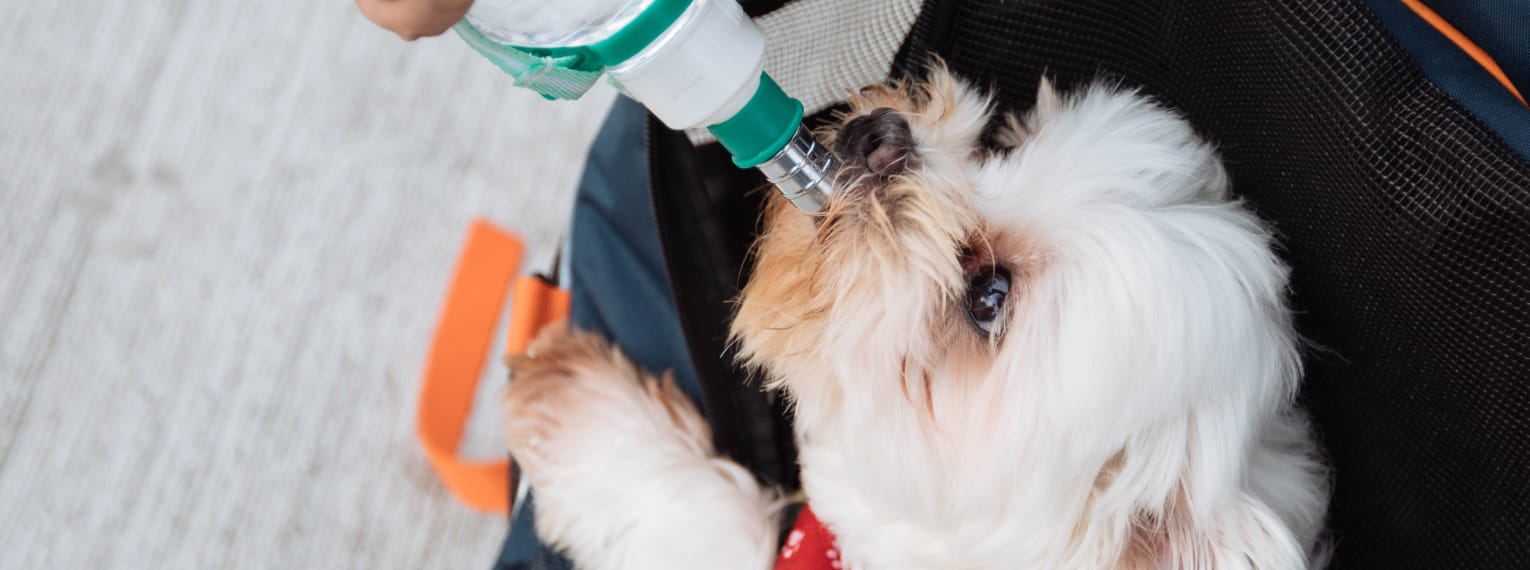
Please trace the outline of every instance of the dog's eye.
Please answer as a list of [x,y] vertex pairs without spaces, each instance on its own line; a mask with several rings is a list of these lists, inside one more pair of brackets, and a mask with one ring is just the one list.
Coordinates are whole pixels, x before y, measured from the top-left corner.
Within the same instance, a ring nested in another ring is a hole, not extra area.
[[968,314],[975,326],[986,335],[996,335],[1002,332],[1003,319],[1007,298],[1010,292],[1010,274],[1005,268],[989,266],[979,269],[970,280],[966,298]]

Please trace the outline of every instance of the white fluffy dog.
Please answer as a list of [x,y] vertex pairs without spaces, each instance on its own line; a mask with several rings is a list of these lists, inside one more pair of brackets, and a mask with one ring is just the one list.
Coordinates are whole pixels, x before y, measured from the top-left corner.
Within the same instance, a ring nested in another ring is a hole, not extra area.
[[[983,150],[979,140],[993,113],[989,99],[937,67],[922,84],[864,90],[831,138],[845,163],[829,213],[813,218],[775,199],[732,328],[741,356],[793,401],[804,491],[850,568],[1298,569],[1313,563],[1328,492],[1304,416],[1291,406],[1300,373],[1298,343],[1284,299],[1288,272],[1272,252],[1271,232],[1228,194],[1228,178],[1212,149],[1181,118],[1133,93],[1096,85],[1065,99],[1043,83],[1034,111],[1004,120],[999,150]],[[736,464],[714,453],[705,422],[669,380],[646,376],[598,338],[554,327],[516,361],[508,397],[510,442],[538,498],[538,531],[583,568],[768,568],[775,558],[780,500]]]

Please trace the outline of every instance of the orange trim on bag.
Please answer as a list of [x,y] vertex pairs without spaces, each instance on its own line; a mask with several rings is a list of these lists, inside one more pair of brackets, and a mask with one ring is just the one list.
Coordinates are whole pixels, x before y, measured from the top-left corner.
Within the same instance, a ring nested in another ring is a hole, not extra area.
[[503,514],[510,511],[509,463],[503,460],[489,461],[464,459],[457,454],[507,291],[514,282],[507,347],[508,354],[521,353],[544,325],[563,319],[569,312],[570,294],[540,276],[516,277],[525,251],[521,240],[483,220],[475,220],[471,225],[450,284],[430,350],[417,412],[416,434],[439,479],[455,498],[470,508],[485,512]]
[[1466,53],[1489,73],[1525,106],[1530,107],[1525,99],[1492,57],[1437,13],[1423,4],[1422,0],[1401,0],[1411,10]]
[[524,351],[535,336],[545,325],[565,318],[569,312],[571,299],[568,291],[557,287],[542,276],[533,275],[520,277],[516,280],[511,309],[511,319],[506,342],[506,355],[518,354]]
[[523,254],[523,244],[515,237],[482,220],[475,220],[471,226],[451,283],[430,350],[417,413],[417,435],[433,468],[446,488],[460,501],[473,509],[493,513],[507,513],[510,505],[508,461],[470,460],[459,457],[457,453],[507,290],[518,270]]

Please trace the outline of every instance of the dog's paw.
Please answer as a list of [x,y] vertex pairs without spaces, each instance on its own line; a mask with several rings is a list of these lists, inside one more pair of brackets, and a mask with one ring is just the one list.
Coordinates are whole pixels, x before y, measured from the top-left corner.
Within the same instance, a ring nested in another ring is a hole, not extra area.
[[645,375],[618,350],[596,334],[575,330],[561,322],[546,326],[525,353],[510,358],[512,378],[506,394],[507,426],[511,451],[534,482],[545,468],[556,468],[556,461],[570,461],[586,453],[597,453],[613,432],[670,441],[695,454],[711,453],[710,434],[698,411],[677,387],[670,373],[657,378]]
[[708,424],[670,376],[645,375],[615,348],[596,335],[572,330],[560,323],[548,326],[523,355],[511,358],[512,377],[506,396],[509,444],[536,498],[538,535],[568,553],[580,568],[602,569],[611,568],[764,568],[770,563],[775,543],[778,506],[775,494],[759,486],[748,470],[714,453]]

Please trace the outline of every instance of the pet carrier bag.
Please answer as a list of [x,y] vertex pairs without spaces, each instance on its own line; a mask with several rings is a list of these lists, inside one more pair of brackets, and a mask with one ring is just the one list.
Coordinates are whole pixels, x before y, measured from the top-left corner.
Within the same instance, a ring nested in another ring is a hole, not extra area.
[[[873,3],[803,0],[745,4],[769,32],[771,18],[797,22],[802,42],[773,37],[768,69],[792,90],[792,66],[830,75],[855,66],[814,62],[831,34],[889,34],[886,28],[824,26],[857,11],[913,10],[888,59],[893,76],[916,76],[929,56],[940,56],[958,74],[996,91],[1001,108],[1027,109],[1044,73],[1065,89],[1104,76],[1140,89],[1187,116],[1197,130],[1217,145],[1231,173],[1234,191],[1278,229],[1284,257],[1293,268],[1292,294],[1300,332],[1311,342],[1302,397],[1335,471],[1330,513],[1335,568],[1530,568],[1530,160],[1530,114],[1516,89],[1530,89],[1530,3],[1487,0],[943,0]],[[785,407],[733,364],[725,346],[730,303],[748,276],[747,254],[766,193],[756,173],[733,169],[724,150],[651,123],[648,133],[650,181],[668,273],[717,444],[766,480],[790,488],[796,484],[796,464]]]

